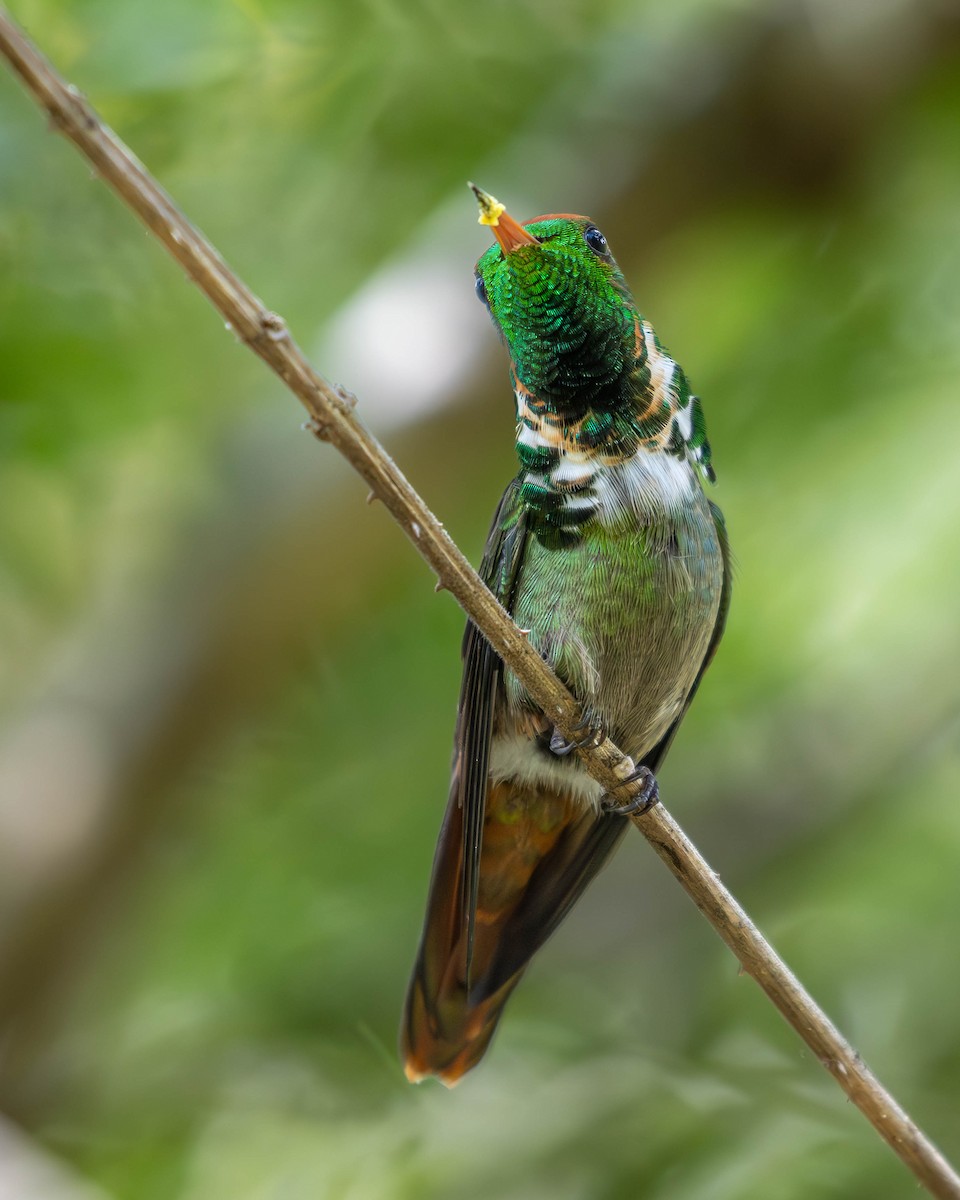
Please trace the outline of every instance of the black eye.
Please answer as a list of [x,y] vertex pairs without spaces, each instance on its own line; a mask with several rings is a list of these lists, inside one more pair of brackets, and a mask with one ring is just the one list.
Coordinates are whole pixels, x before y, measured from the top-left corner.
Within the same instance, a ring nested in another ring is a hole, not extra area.
[[597,227],[590,225],[584,231],[584,238],[588,246],[598,255],[605,255],[609,253],[607,242],[603,234]]
[[475,288],[477,296],[485,305],[488,304],[488,301],[485,284],[482,276],[477,273],[475,281]]

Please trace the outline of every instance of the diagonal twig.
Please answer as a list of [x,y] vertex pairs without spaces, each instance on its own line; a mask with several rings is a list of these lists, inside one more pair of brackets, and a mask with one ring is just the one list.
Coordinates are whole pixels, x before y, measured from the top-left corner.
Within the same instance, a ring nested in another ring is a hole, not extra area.
[[[307,410],[311,432],[337,448],[380,498],[436,574],[440,585],[450,591],[508,666],[564,735],[572,737],[582,718],[579,705],[509,617],[378,442],[355,417],[353,396],[327,382],[314,370],[291,337],[282,319],[267,309],[188,220],[121,140],[102,122],[77,88],[65,82],[0,6],[0,50],[55,127],[69,137],[105,181],[168,249],[236,333],[291,389]],[[960,1200],[960,1176],[867,1067],[793,975],[667,811],[658,805],[633,821],[748,972],[843,1089],[928,1191],[942,1200]],[[635,766],[608,737],[600,745],[579,751],[586,769],[608,791],[616,793]]]

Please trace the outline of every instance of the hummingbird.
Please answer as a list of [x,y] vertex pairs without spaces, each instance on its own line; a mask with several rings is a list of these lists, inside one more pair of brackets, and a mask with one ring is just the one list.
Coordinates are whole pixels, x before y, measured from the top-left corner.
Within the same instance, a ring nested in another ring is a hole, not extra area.
[[[519,469],[499,502],[479,574],[582,706],[585,717],[572,742],[564,737],[470,622],[466,627],[451,788],[433,864],[425,921],[401,1023],[401,1050],[406,1076],[414,1083],[432,1074],[451,1087],[484,1056],[505,1005],[528,964],[616,848],[638,806],[657,802],[657,771],[721,639],[730,596],[730,557],[723,516],[703,490],[715,477],[701,403],[637,306],[601,230],[586,216],[550,213],[519,224],[496,199],[473,184],[481,220],[496,239],[476,263],[476,289],[510,353]],[[608,734],[648,778],[638,802],[620,806],[604,794],[572,751]]]

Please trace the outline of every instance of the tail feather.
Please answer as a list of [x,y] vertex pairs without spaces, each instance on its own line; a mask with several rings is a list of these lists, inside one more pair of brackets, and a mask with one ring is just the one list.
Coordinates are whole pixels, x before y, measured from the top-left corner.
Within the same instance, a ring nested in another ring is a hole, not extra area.
[[[467,935],[463,925],[461,899],[463,847],[462,816],[455,780],[437,848],[423,934],[408,993],[401,1034],[401,1047],[407,1076],[412,1082],[434,1074],[451,1087],[481,1059],[493,1035],[503,1008],[533,954],[557,924],[545,914],[566,912],[618,841],[626,822],[595,813],[578,801],[550,787],[511,780],[490,785],[486,799],[470,979],[467,975]],[[542,915],[531,924],[530,912]]]
[[428,999],[422,980],[416,977],[411,982],[404,1022],[404,1070],[409,1082],[418,1082],[433,1074],[448,1087],[453,1087],[483,1056],[494,1034],[503,1008],[523,971],[519,971],[507,984],[479,1004],[471,1005],[464,987],[454,985],[433,1000]]

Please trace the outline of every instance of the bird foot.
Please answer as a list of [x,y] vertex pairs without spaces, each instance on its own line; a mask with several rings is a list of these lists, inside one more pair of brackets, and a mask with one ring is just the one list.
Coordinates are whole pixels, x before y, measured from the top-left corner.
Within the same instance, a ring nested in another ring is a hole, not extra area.
[[571,731],[575,734],[584,734],[568,741],[555,726],[550,737],[548,747],[551,753],[557,757],[566,757],[575,750],[599,745],[606,738],[606,732],[601,722],[588,715]]
[[655,775],[648,767],[641,765],[622,781],[616,790],[618,794],[626,795],[627,799],[622,802],[613,800],[610,793],[605,793],[601,798],[601,805],[604,811],[622,816],[631,816],[641,814],[647,811],[659,802],[659,786]]

